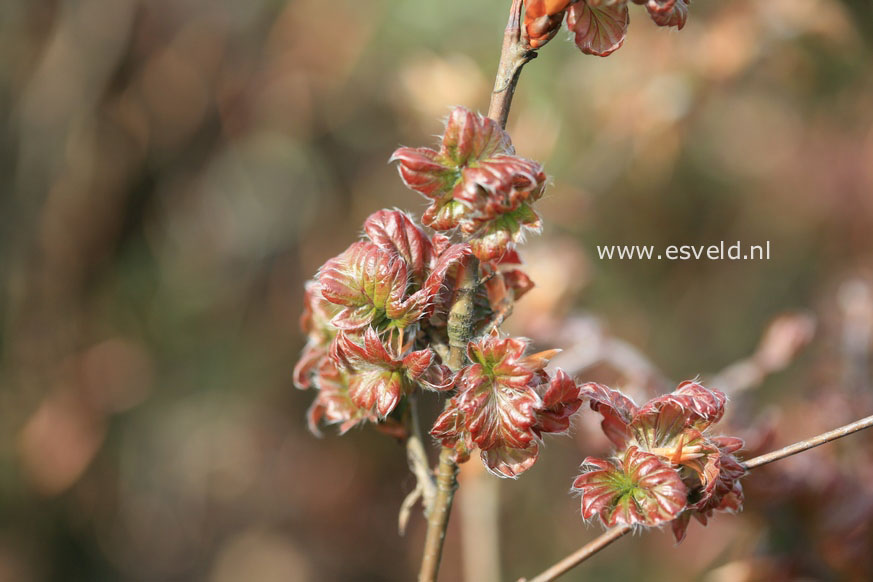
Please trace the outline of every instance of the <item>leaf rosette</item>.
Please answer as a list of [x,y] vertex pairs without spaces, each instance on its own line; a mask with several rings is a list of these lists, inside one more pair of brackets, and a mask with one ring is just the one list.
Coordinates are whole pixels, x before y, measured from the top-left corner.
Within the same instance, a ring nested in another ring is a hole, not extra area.
[[[714,437],[709,435],[709,429],[723,417],[726,398],[720,391],[708,389],[696,382],[682,382],[673,393],[652,399],[641,407],[620,392],[598,384],[590,383],[582,386],[582,393],[589,401],[591,408],[603,416],[601,427],[606,435],[619,450],[628,451],[632,449],[654,455],[667,465],[685,485],[687,493],[685,501],[672,517],[678,519],[673,526],[677,540],[681,540],[690,517],[694,515],[705,525],[707,517],[714,511],[738,511],[742,505],[742,488],[738,480],[746,473],[733,454],[743,446],[742,440],[730,437]],[[640,520],[642,525],[653,525]]]
[[456,462],[466,461],[474,447],[479,449],[481,458],[487,469],[497,476],[514,478],[531,467],[538,457],[542,434],[567,431],[569,419],[582,403],[577,384],[560,370],[551,379],[544,369],[555,350],[524,356],[528,345],[524,339],[490,337],[469,344],[467,352],[472,364],[459,371],[455,384],[458,391],[436,422],[430,433],[446,446],[454,448]]
[[475,255],[482,260],[498,259],[520,240],[526,230],[539,230],[541,221],[530,205],[543,195],[546,177],[540,164],[516,155],[508,135],[495,121],[458,106],[449,116],[439,149],[402,147],[394,152],[390,161],[398,163],[398,171],[405,184],[432,201],[422,216],[422,223],[438,231],[460,230],[471,242]]

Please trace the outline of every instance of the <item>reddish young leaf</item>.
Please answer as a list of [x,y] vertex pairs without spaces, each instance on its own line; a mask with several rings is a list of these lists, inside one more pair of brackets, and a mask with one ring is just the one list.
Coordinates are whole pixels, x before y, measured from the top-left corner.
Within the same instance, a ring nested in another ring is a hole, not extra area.
[[311,280],[305,284],[304,305],[304,310],[300,320],[301,329],[307,334],[307,343],[294,369],[293,376],[295,385],[302,390],[311,387],[311,376],[317,369],[322,359],[327,356],[328,349],[336,334],[336,329],[330,322],[339,310],[339,307],[325,300],[317,282]]
[[582,464],[582,472],[573,483],[573,489],[581,494],[582,515],[585,520],[597,516],[605,526],[612,527],[618,524],[656,526],[674,519],[683,511],[686,505],[687,490],[677,472],[657,456],[639,450],[632,445],[618,462],[588,457]]
[[417,226],[407,214],[398,210],[390,210],[384,209],[369,216],[364,224],[364,232],[371,241],[384,250],[400,256],[406,263],[412,280],[420,286],[424,281],[428,270],[434,260],[434,250],[431,241],[421,228]]
[[381,326],[388,324],[398,327],[406,327],[420,318],[424,310],[426,298],[423,293],[406,297],[409,280],[407,266],[401,257],[370,242],[361,241],[353,244],[346,251],[323,266],[318,276],[322,294],[327,300],[342,307],[330,322],[338,328],[345,330],[355,330],[370,326]]
[[626,0],[580,0],[570,6],[568,10],[567,21],[568,28],[575,33],[575,42],[577,46],[583,53],[598,56],[607,56],[619,48],[623,43],[626,36],[629,20],[629,14]]
[[444,286],[447,278],[450,274],[451,270],[461,265],[462,261],[472,253],[469,244],[454,244],[444,249],[437,257],[423,287],[424,291],[430,299],[431,306],[435,303],[435,298]]
[[456,108],[449,117],[439,152],[426,148],[399,148],[390,159],[397,162],[400,174],[406,185],[428,197],[432,202],[422,217],[422,223],[441,232],[459,227],[473,239],[484,237],[492,223],[507,215],[513,215],[508,222],[493,229],[501,233],[494,236],[505,241],[498,244],[496,238],[489,244],[490,253],[479,257],[484,260],[499,256],[499,248],[506,252],[507,242],[517,240],[523,227],[538,227],[538,218],[528,205],[542,196],[545,183],[545,175],[540,164],[515,156],[509,137],[495,121],[462,108]]
[[457,402],[453,398],[446,409],[437,418],[431,430],[430,434],[445,446],[453,448],[453,460],[459,464],[469,460],[470,454],[474,447],[470,434],[464,427],[465,418],[462,410],[457,406]]
[[533,440],[526,449],[517,448],[506,445],[496,446],[482,451],[481,458],[486,467],[491,473],[504,478],[515,478],[533,466],[538,457],[539,449],[539,444]]
[[361,344],[356,343],[345,333],[338,334],[336,345],[337,359],[348,372],[349,382],[349,397],[362,409],[374,411],[379,417],[384,418],[393,410],[410,387],[404,380],[402,363],[392,356],[372,328],[367,328],[363,335]]
[[[455,385],[458,391],[436,422],[430,433],[445,445],[467,453],[474,444],[480,449],[482,461],[491,472],[503,477],[515,477],[533,464],[538,456],[540,434],[550,428],[564,429],[564,423],[575,403],[565,377],[561,377],[552,389],[540,387],[549,381],[543,369],[555,351],[542,352],[525,357],[526,341],[511,338],[501,339],[493,336],[468,344],[468,355],[472,363],[458,373]],[[551,408],[544,410],[539,391],[548,394]],[[542,414],[542,429],[534,429]]]
[[645,3],[648,12],[653,21],[660,26],[674,26],[681,30],[686,25],[689,0],[649,0]]
[[448,367],[438,363],[436,355],[431,349],[427,348],[422,350],[412,352],[402,359],[402,365],[409,377],[424,388],[437,391],[447,391],[453,387],[455,379],[454,375]]
[[509,136],[494,120],[475,113],[463,107],[456,107],[449,116],[443,138],[440,152],[446,160],[458,167],[465,166],[491,157],[501,153],[514,153]]
[[638,411],[636,404],[629,398],[620,392],[596,383],[589,383],[581,386],[581,395],[589,400],[591,408],[603,416],[603,420],[601,426],[605,434],[613,444],[620,448],[625,448],[629,435],[628,426]]
[[573,0],[528,0],[525,4],[524,24],[530,46],[535,49],[539,48],[545,44],[554,37],[561,25],[567,7]]
[[307,389],[312,386],[311,379],[311,375],[318,367],[322,359],[328,355],[328,348],[317,345],[306,344],[293,370],[293,380],[296,387],[300,389]]
[[[513,250],[514,244],[521,242],[526,232],[540,232],[541,228],[540,218],[529,204],[525,203],[514,210],[508,211],[504,214],[496,214],[493,218],[483,221],[471,221],[462,226],[462,230],[471,229],[476,235],[471,241],[472,253],[483,261],[500,260],[508,251]],[[480,225],[485,225],[480,229],[476,228]]]
[[401,147],[395,151],[388,162],[399,162],[398,169],[402,180],[410,188],[419,192],[430,199],[438,200],[451,190],[458,177],[458,170],[444,163],[439,153],[429,148],[417,148]]
[[726,399],[725,395],[721,391],[707,389],[697,382],[685,381],[672,393],[649,401],[639,412],[640,416],[659,414],[660,410],[666,407],[674,408],[674,413],[683,418],[675,420],[702,431],[722,418]]
[[715,511],[733,513],[741,511],[743,503],[743,491],[740,480],[747,472],[742,465],[731,453],[731,449],[742,448],[742,440],[729,437],[715,437],[712,442],[724,443],[725,448],[722,449],[718,460],[719,472],[709,496],[691,504],[685,512],[671,524],[674,537],[678,543],[685,537],[690,520],[692,516],[703,525],[707,525],[708,520]]
[[435,380],[438,384],[427,383],[429,388],[443,390],[450,388],[452,384],[452,377],[448,370],[436,363],[436,356],[429,348],[409,353],[405,358],[396,357],[383,343],[373,328],[367,328],[360,339],[361,343],[356,342],[347,333],[339,333],[335,343],[335,359],[348,373],[348,395],[357,406],[364,410],[373,411],[380,418],[385,418],[397,405],[402,397],[407,395],[415,389],[417,380]]
[[369,421],[374,422],[378,420],[371,411],[359,407],[349,395],[348,376],[334,364],[330,357],[322,360],[314,380],[315,384],[319,391],[307,414],[309,430],[316,435],[321,435],[317,425],[324,420],[328,424],[340,424],[340,434],[344,433],[357,424]]
[[548,384],[543,385],[545,389],[541,394],[542,407],[537,411],[537,422],[533,429],[539,435],[543,433],[560,433],[569,429],[571,416],[579,409],[582,403],[580,388],[564,371],[559,369]]
[[705,525],[709,516],[715,511],[738,511],[742,505],[742,488],[738,480],[745,474],[745,470],[732,454],[742,447],[742,440],[730,437],[709,437],[705,432],[723,416],[726,397],[718,390],[710,390],[695,382],[682,382],[674,392],[651,400],[638,409],[627,399],[617,392],[595,384],[583,386],[583,395],[590,399],[592,408],[604,415],[603,429],[619,447],[644,452],[656,457],[673,470],[682,481],[687,492],[685,510],[671,524],[677,541],[682,539],[692,516]]

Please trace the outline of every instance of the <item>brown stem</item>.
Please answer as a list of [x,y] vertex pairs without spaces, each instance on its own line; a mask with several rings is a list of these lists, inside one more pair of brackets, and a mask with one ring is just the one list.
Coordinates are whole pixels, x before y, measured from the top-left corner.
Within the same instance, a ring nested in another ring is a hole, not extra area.
[[[489,108],[488,116],[505,128],[515,89],[523,66],[537,55],[531,48],[520,25],[523,8],[523,0],[513,0],[503,42],[497,74]],[[419,575],[419,582],[436,582],[445,535],[457,481],[458,466],[453,459],[453,448],[443,447],[440,454],[437,472],[437,489],[433,504],[427,515],[428,521],[423,558]],[[449,355],[446,364],[454,371],[459,371],[466,363],[466,347],[472,337],[474,297],[479,285],[479,261],[472,257],[465,265],[455,300],[450,311],[447,324],[449,340]]]
[[455,299],[448,315],[447,328],[449,340],[449,357],[446,365],[453,371],[459,371],[466,363],[466,350],[468,342],[472,339],[474,317],[473,312],[475,295],[479,285],[479,261],[474,257],[470,257],[464,266],[456,293]]
[[435,582],[437,578],[441,557],[443,545],[455,491],[457,487],[457,480],[458,466],[452,458],[454,450],[449,447],[443,447],[440,454],[437,475],[436,497],[428,517],[428,523],[424,551],[419,578],[419,582]]
[[[743,463],[744,467],[749,470],[793,455],[827,443],[873,426],[873,416],[869,416],[844,426],[757,457]],[[631,531],[630,526],[621,526],[607,531],[597,538],[532,579],[528,580],[522,578],[518,582],[545,582],[553,580],[581,563],[613,542]]]
[[414,395],[409,398],[409,418],[410,432],[406,443],[408,463],[412,472],[416,478],[416,488],[408,494],[402,503],[398,518],[398,527],[400,535],[404,535],[412,507],[420,498],[426,516],[430,513],[436,494],[436,487],[425,449],[418,412],[417,400]]
[[862,419],[809,439],[801,441],[783,448],[751,459],[743,463],[744,467],[748,470],[779,460],[849,435],[859,431],[873,426],[873,415]]
[[620,538],[632,531],[630,526],[624,525],[608,530],[598,537],[563,559],[535,577],[529,580],[522,578],[517,582],[547,582],[557,578]]
[[[436,493],[432,505],[427,513],[427,527],[424,550],[418,582],[436,582],[445,536],[457,481],[458,466],[453,459],[454,450],[450,447],[443,447],[440,454],[437,475]],[[466,347],[473,335],[473,310],[475,293],[479,284],[479,261],[471,257],[464,266],[458,286],[457,294],[449,313],[447,325],[449,340],[449,356],[447,364],[452,371],[459,371],[466,363]]]
[[488,117],[498,122],[503,129],[506,125],[514,93],[522,69],[525,64],[537,56],[536,52],[530,47],[522,26],[520,25],[523,8],[523,0],[513,0],[510,10],[509,19],[504,33],[504,37],[498,69],[492,94],[488,113]]

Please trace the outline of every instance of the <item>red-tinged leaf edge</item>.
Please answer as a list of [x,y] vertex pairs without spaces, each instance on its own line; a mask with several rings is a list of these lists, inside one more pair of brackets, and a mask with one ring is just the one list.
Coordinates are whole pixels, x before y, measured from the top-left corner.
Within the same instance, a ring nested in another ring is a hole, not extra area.
[[622,1],[612,3],[606,2],[600,3],[593,0],[580,0],[570,6],[567,13],[567,22],[568,28],[575,33],[575,44],[583,53],[603,57],[607,56],[620,48],[625,39],[629,22],[629,12],[626,2]]

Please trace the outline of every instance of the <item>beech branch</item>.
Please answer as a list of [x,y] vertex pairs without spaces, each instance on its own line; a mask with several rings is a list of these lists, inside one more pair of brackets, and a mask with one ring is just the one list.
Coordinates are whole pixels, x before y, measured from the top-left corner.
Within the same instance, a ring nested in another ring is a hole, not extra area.
[[[497,73],[489,107],[488,116],[505,129],[515,89],[523,66],[536,56],[522,30],[521,19],[523,8],[523,0],[513,0],[505,33]],[[418,582],[435,582],[437,578],[448,521],[457,484],[458,467],[453,458],[453,450],[448,447],[442,447],[436,474],[436,493],[432,506],[427,513],[428,524],[422,561]],[[465,265],[457,295],[449,314],[447,325],[449,341],[448,367],[454,371],[460,370],[466,363],[466,347],[472,337],[474,297],[479,285],[479,261],[472,257]]]
[[811,438],[806,440],[803,440],[775,451],[751,459],[743,463],[744,467],[749,470],[796,454],[822,445],[849,435],[859,431],[873,426],[873,415]]
[[[833,430],[751,459],[742,464],[748,470],[767,464],[825,444],[873,426],[873,415]],[[576,551],[555,564],[540,574],[530,579],[521,578],[518,582],[546,582],[554,580],[586,560],[615,541],[632,531],[632,527],[624,525],[610,529]]]
[[505,128],[516,86],[522,69],[525,64],[536,57],[537,53],[530,46],[520,22],[523,10],[523,2],[519,0],[513,0],[510,10],[509,20],[506,26],[499,64],[488,112],[488,117],[498,122],[502,128]]
[[[419,582],[435,582],[437,578],[448,521],[457,484],[458,467],[453,458],[453,448],[443,447],[440,453],[436,477],[436,493],[432,505],[426,513],[428,522],[423,555],[419,577]],[[479,284],[479,261],[471,257],[464,266],[456,298],[450,310],[447,325],[449,340],[449,356],[447,364],[454,373],[459,370],[466,364],[466,347],[472,336],[474,297]]]

